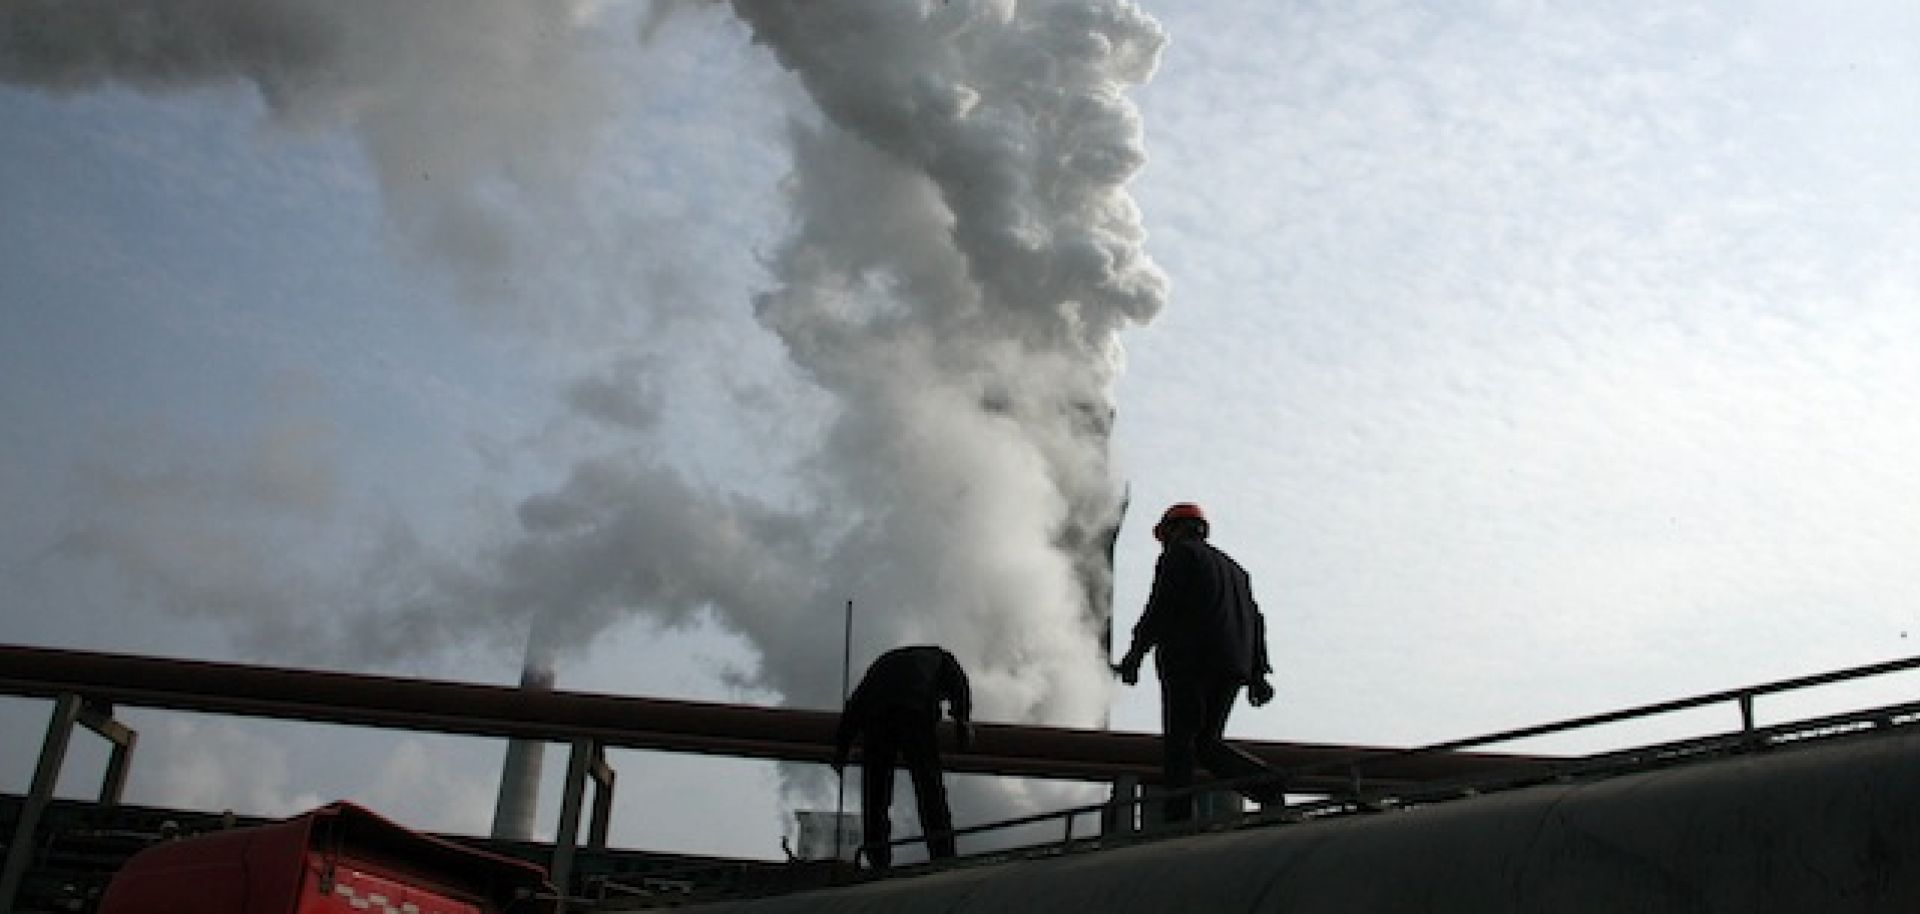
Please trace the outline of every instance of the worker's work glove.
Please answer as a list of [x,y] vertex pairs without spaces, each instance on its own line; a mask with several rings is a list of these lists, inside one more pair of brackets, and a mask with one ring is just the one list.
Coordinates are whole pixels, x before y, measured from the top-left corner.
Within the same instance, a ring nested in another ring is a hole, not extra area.
[[956,721],[956,746],[961,751],[969,751],[974,742],[974,728],[970,722]]
[[1113,666],[1114,671],[1125,685],[1132,686],[1137,684],[1139,677],[1139,669],[1144,656],[1130,651],[1119,663]]
[[1248,692],[1251,705],[1255,707],[1261,707],[1271,701],[1275,693],[1271,685],[1265,677],[1261,676],[1250,683]]

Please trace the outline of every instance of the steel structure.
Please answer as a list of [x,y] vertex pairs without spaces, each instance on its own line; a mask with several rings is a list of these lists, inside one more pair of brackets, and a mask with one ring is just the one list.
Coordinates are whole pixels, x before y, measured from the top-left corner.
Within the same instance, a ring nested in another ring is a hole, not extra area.
[[[0,914],[7,914],[27,866],[40,815],[50,800],[74,725],[86,725],[116,745],[101,802],[116,802],[136,735],[112,719],[113,708],[123,706],[564,743],[570,751],[551,869],[554,883],[567,886],[590,780],[596,787],[587,844],[604,848],[609,823],[613,774],[604,757],[609,748],[701,753],[759,759],[825,763],[832,755],[836,712],[668,700],[562,691],[532,692],[512,687],[9,645],[0,645],[0,694],[52,699],[55,705],[33,780],[0,876]],[[1152,780],[1159,770],[1159,738],[1150,734],[1005,724],[978,724],[972,749],[943,758],[949,771],[1134,784]],[[1458,778],[1529,764],[1551,764],[1551,759],[1480,753],[1407,754],[1394,750],[1319,744],[1248,742],[1239,744],[1279,768],[1312,771],[1290,785],[1301,792],[1350,792]],[[1134,801],[1132,787],[1116,792],[1117,806]]]
[[[514,688],[0,645],[0,693],[49,698],[55,703],[31,792],[25,800],[0,886],[0,914],[6,912],[33,838],[33,823],[48,800],[73,727],[86,725],[116,745],[100,796],[104,806],[117,802],[136,735],[111,718],[114,704],[569,743],[572,751],[552,866],[554,882],[566,886],[589,777],[599,784],[591,840],[604,843],[612,777],[603,756],[608,746],[821,762],[831,751],[832,713],[560,692],[533,696]],[[1701,760],[1772,754],[1785,748],[1877,734],[1913,734],[1920,719],[1918,702],[1764,727],[1755,724],[1755,699],[1862,678],[1920,669],[1920,658],[1909,658],[1405,750],[1280,743],[1242,744],[1291,772],[1296,791],[1328,797],[1247,821],[1254,823],[1331,819],[1392,809],[1418,809],[1464,796],[1516,793],[1626,775],[1636,776]],[[1136,781],[1157,769],[1156,736],[1011,725],[984,725],[975,751],[951,757],[952,766],[961,771],[1090,780]],[[1699,738],[1579,758],[1550,758],[1462,751],[1709,705],[1731,706],[1738,711],[1739,728]],[[1042,856],[1154,840],[1111,822],[1099,837],[1076,837],[1073,819],[1104,810],[1128,821],[1143,797],[1118,790],[1110,803],[970,827],[970,833],[1056,818],[1064,827],[1060,844]],[[1843,748],[1820,777],[1847,788],[1874,749]],[[1668,803],[1635,802],[1619,808],[1653,822]],[[1888,802],[1874,798],[1839,820],[1863,820]],[[1890,872],[1877,863],[1860,871],[1861,878],[1881,879]],[[1919,752],[1904,749],[1894,769],[1906,771]],[[1742,806],[1723,818],[1738,825],[1752,816]],[[1898,745],[1920,748],[1910,735]]]
[[1420,912],[1424,914],[1874,914],[1920,910],[1920,778],[1920,731],[1909,714],[1878,730],[1863,716],[1864,728],[1828,738],[1783,731],[1759,734],[1769,748],[1743,751],[1739,739],[1686,763],[1554,781],[1463,799],[1441,800],[1376,812],[1185,833],[1174,839],[1131,842],[1085,841],[1082,848],[908,869],[889,878],[836,887],[753,898],[713,898],[704,904],[642,895],[600,905],[595,911],[627,911],[670,906],[690,914],[1051,914],[1068,911],[1138,914],[1191,911],[1261,914],[1352,914],[1356,912]]
[[[0,645],[0,693],[54,699],[71,693],[93,703],[566,743],[585,738],[603,747],[701,753],[747,758],[826,763],[832,755],[836,712],[669,700],[562,691],[531,693],[512,687],[32,647]],[[1160,761],[1159,736],[1151,733],[1083,730],[1032,725],[978,723],[973,750],[942,757],[950,771],[1094,781],[1157,776]],[[1358,764],[1364,787],[1462,777],[1544,758],[1488,753],[1447,753],[1406,756],[1398,750],[1324,744],[1239,741],[1235,744],[1282,768],[1310,768],[1324,773],[1299,786],[1303,791],[1344,790],[1354,784],[1346,769]]]

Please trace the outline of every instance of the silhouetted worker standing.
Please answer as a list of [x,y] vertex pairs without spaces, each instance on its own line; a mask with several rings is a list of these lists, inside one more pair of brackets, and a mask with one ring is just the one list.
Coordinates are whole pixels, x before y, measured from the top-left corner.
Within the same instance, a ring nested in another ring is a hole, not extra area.
[[[1253,596],[1248,575],[1232,558],[1207,542],[1210,527],[1199,505],[1180,502],[1169,507],[1153,531],[1163,545],[1147,606],[1133,631],[1133,644],[1115,669],[1127,685],[1137,684],[1140,663],[1152,648],[1162,686],[1164,741],[1163,771],[1166,789],[1173,791],[1192,786],[1196,759],[1218,778],[1231,779],[1276,773],[1260,760],[1222,741],[1227,719],[1241,686],[1248,686],[1250,702],[1258,708],[1273,697],[1263,618]],[[1284,803],[1284,787],[1276,783],[1242,788],[1241,792],[1263,805]],[[1191,819],[1193,805],[1191,795],[1167,799],[1164,816],[1169,822]]]
[[970,690],[966,674],[950,652],[935,646],[912,646],[893,649],[875,660],[853,693],[839,721],[833,766],[837,773],[844,767],[856,736],[862,741],[864,845],[871,866],[880,870],[891,864],[889,809],[892,797],[896,758],[903,759],[913,781],[921,824],[933,859],[956,856],[950,811],[942,778],[937,732],[941,701],[947,701],[957,725],[958,747],[964,752],[972,742]]

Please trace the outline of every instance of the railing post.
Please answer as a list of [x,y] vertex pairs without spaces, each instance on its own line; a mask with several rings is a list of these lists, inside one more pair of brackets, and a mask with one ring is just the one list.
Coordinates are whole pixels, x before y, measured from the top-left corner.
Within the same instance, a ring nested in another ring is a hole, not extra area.
[[55,702],[28,795],[24,803],[0,875],[0,914],[12,914],[16,896],[37,846],[36,837],[40,818],[51,801],[70,740],[73,727],[79,716],[82,704],[80,696],[68,693],[60,696]]
[[113,747],[103,776],[98,802],[102,808],[110,809],[116,807],[121,801],[133,751],[137,743],[138,732],[113,719],[111,704],[84,702],[77,716],[77,722],[107,740]]
[[1103,814],[1102,829],[1105,834],[1132,834],[1138,830],[1136,819],[1140,797],[1139,777],[1132,775],[1123,775],[1112,780],[1109,802]]
[[100,790],[98,802],[101,807],[109,809],[117,807],[122,801],[127,778],[130,768],[131,758],[137,739],[137,734],[129,731],[128,738],[123,742],[116,742],[111,752]]
[[1755,728],[1754,703],[1754,695],[1749,692],[1738,695],[1738,702],[1742,719],[1742,728],[1744,733],[1751,734]]
[[587,773],[595,751],[596,741],[583,737],[572,740],[564,787],[561,817],[556,835],[550,877],[563,898],[570,895],[571,871],[576,848]]
[[605,746],[596,743],[589,774],[595,784],[593,809],[589,825],[588,848],[595,850],[606,850],[616,779],[616,773],[605,760]]

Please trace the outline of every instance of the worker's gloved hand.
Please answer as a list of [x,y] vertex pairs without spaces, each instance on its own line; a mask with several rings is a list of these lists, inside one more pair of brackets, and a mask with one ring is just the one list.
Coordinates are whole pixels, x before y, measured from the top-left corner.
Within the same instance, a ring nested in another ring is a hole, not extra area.
[[1274,698],[1274,690],[1266,678],[1262,676],[1254,680],[1249,686],[1249,700],[1253,707],[1262,707]]
[[974,740],[974,730],[971,722],[956,722],[956,746],[962,752],[970,750]]
[[1137,684],[1139,677],[1139,671],[1143,656],[1130,652],[1119,663],[1113,666],[1114,671],[1124,684],[1131,686]]

